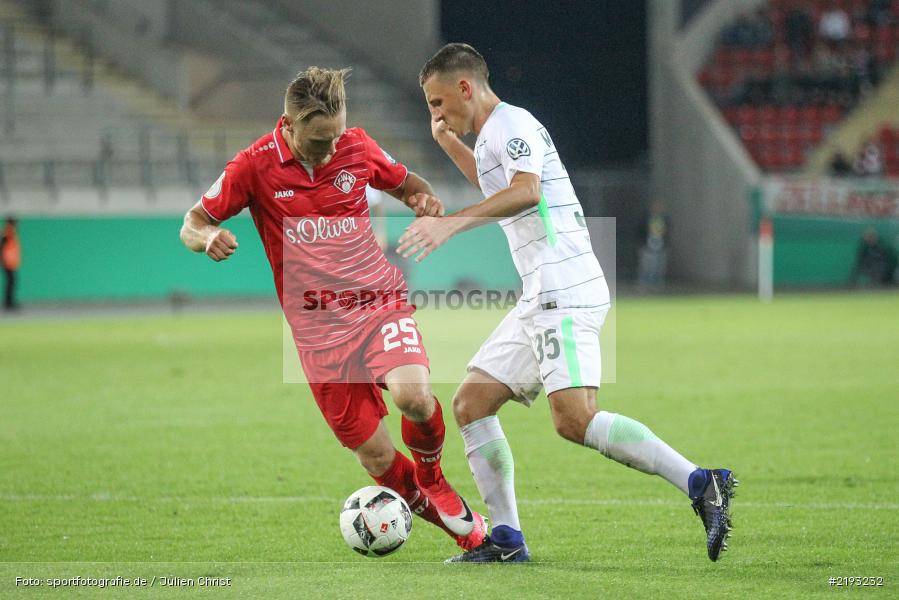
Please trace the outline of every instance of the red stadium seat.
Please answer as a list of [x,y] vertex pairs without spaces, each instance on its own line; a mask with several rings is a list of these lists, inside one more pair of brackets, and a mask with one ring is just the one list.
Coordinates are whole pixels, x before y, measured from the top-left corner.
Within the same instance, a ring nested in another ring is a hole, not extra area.
[[805,161],[802,148],[798,145],[789,145],[784,157],[784,165],[790,168],[798,168],[802,166]]
[[820,110],[815,106],[802,106],[799,110],[801,124],[810,127],[815,126],[820,123],[821,119],[820,114]]
[[[850,55],[859,44],[865,45],[886,68],[894,62],[899,54],[899,0],[893,0],[892,11],[896,18],[888,24],[868,22],[867,17],[872,0],[768,0],[761,13],[770,23],[773,34],[773,42],[763,47],[742,44],[717,47],[697,77],[702,86],[722,96],[739,91],[737,87],[748,77],[768,78],[777,69],[789,69],[792,76],[801,76],[793,51],[786,42],[786,20],[792,10],[799,9],[807,11],[813,18],[817,27],[822,14],[832,6],[848,12],[852,20],[851,43],[830,45],[834,52]],[[845,117],[846,108],[842,104],[831,103],[824,105],[815,104],[778,106],[772,105],[727,107],[721,108],[724,119],[733,127],[754,160],[765,170],[798,169],[805,164],[807,151],[823,142],[825,135]],[[899,159],[899,128],[885,126],[876,133],[883,148],[885,162],[894,168]]]
[[895,59],[897,54],[896,45],[891,41],[887,41],[883,42],[878,42],[875,47],[875,56],[880,62],[889,63]]
[[887,146],[883,146],[884,158],[887,162],[892,162],[899,161],[899,150],[895,144],[892,144]]
[[739,106],[738,113],[738,122],[742,124],[753,124],[757,122],[757,112],[755,108],[747,105]]
[[856,23],[853,28],[852,37],[853,41],[865,44],[869,43],[872,35],[870,27],[863,23]]
[[754,143],[758,138],[758,131],[754,125],[749,124],[744,124],[739,128],[738,132],[741,139],[746,145],[750,145]]
[[782,169],[784,164],[779,149],[775,145],[762,146],[760,165],[766,170],[777,171]]
[[725,94],[729,91],[735,80],[735,77],[733,73],[724,69],[716,68],[711,71],[711,88],[720,93]]
[[825,106],[822,113],[822,120],[827,123],[835,123],[840,120],[842,115],[842,111],[841,107],[835,104],[830,104]]
[[813,128],[804,124],[797,127],[796,131],[800,141],[805,144],[810,145],[814,143],[812,140],[813,132]]
[[780,114],[780,122],[786,125],[793,127],[797,126],[800,122],[800,113],[796,106],[789,106],[781,109]]
[[778,109],[773,106],[764,106],[759,109],[759,119],[762,124],[767,125],[774,125],[778,120]]

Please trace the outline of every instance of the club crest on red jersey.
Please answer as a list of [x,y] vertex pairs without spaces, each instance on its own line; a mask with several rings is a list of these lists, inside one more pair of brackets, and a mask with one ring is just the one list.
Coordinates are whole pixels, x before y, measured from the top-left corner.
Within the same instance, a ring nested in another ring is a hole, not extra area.
[[357,178],[352,174],[345,170],[341,170],[334,180],[334,185],[344,193],[349,193],[354,187]]

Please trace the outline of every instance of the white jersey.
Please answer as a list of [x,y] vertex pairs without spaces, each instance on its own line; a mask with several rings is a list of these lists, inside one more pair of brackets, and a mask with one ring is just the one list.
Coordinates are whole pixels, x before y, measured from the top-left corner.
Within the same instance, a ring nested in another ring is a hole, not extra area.
[[610,295],[602,270],[592,248],[584,214],[563,164],[548,132],[527,110],[500,102],[489,116],[477,138],[474,150],[480,187],[486,198],[508,187],[516,171],[537,174],[541,181],[541,197],[539,206],[499,222],[507,237],[515,266],[522,280],[523,288],[518,307],[522,316],[546,309],[604,310],[610,305]]

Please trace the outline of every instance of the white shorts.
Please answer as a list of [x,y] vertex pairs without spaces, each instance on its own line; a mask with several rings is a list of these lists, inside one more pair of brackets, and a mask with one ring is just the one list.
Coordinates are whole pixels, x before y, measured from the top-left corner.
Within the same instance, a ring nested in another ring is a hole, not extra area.
[[581,387],[599,387],[601,382],[601,358],[599,333],[608,312],[606,308],[600,311],[582,311],[546,310],[527,317],[520,317],[517,308],[508,313],[468,364],[468,370],[477,369],[509,387],[517,400],[529,407],[544,387],[547,394],[566,388]]

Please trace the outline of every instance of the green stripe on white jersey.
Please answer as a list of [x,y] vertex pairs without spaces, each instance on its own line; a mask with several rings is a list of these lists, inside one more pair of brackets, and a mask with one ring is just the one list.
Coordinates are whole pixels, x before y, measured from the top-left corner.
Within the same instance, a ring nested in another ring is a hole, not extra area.
[[540,310],[541,306],[553,306],[560,309],[609,304],[609,292],[602,270],[592,248],[582,208],[549,133],[527,110],[501,102],[494,110],[479,133],[474,149],[480,187],[486,198],[510,186],[511,178],[518,172],[528,172],[539,176],[541,181],[541,199],[538,206],[499,222],[508,240],[514,263],[522,280],[523,289],[519,307],[524,313]]

